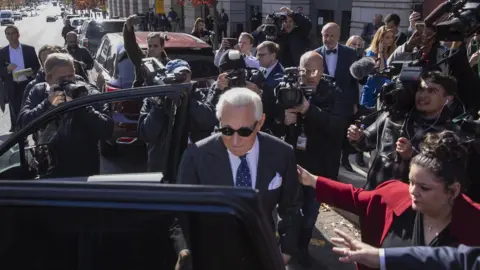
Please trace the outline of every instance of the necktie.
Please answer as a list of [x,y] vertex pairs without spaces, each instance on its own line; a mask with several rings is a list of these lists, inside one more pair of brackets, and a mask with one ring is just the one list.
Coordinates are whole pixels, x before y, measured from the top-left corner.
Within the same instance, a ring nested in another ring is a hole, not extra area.
[[327,55],[332,53],[336,54],[337,53],[337,49],[332,49],[334,50],[328,50],[326,51]]
[[236,186],[239,187],[247,187],[251,188],[252,186],[252,182],[250,170],[247,162],[246,155],[240,157],[241,162],[237,170],[236,179]]

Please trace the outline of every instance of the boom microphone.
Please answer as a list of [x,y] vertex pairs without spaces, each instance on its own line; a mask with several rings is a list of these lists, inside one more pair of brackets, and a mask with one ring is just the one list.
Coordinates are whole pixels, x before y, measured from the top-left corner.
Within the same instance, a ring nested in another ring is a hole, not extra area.
[[374,58],[372,57],[365,57],[360,59],[353,63],[350,67],[350,72],[353,77],[357,80],[361,80],[368,76],[375,70],[376,66],[376,62]]

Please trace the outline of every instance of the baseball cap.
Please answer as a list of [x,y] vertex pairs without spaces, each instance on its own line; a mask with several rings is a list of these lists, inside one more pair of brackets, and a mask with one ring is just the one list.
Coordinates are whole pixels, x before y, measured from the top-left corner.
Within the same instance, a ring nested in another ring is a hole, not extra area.
[[191,72],[190,66],[189,65],[186,61],[179,59],[174,59],[176,60],[171,60],[167,63],[166,68],[166,73],[177,73],[183,71],[187,71]]
[[237,69],[245,69],[246,67],[245,61],[243,56],[240,51],[231,49],[226,51],[225,52],[221,57],[219,64],[220,73],[228,70]]

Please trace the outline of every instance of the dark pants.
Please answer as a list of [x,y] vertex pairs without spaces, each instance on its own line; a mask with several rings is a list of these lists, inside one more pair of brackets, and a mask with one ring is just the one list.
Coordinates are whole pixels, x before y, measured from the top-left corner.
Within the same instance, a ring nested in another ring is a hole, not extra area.
[[11,131],[15,131],[17,121],[21,107],[22,104],[24,91],[28,83],[28,81],[23,81],[25,82],[13,82],[13,89],[8,89],[9,97],[8,95],[9,101],[10,118],[11,122]]
[[308,249],[309,244],[312,237],[313,231],[319,212],[319,208],[320,204],[316,201],[316,192],[314,188],[310,187],[302,186],[303,196],[303,204],[302,208],[303,218],[302,223],[299,240],[299,249],[304,251]]

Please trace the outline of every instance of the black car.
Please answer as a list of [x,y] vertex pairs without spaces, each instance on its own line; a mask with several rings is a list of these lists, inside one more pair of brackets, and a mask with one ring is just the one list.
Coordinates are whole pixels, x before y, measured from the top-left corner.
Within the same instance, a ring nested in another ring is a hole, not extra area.
[[92,56],[96,53],[102,39],[105,35],[109,33],[113,33],[122,32],[124,23],[125,23],[126,19],[110,19],[104,20],[92,19],[94,20],[85,21],[79,31],[79,44],[88,49],[92,55]]
[[[112,92],[131,87],[134,80],[134,67],[124,48],[122,33],[112,33],[104,36],[95,56],[95,62],[93,70],[89,74],[91,82],[104,92]],[[183,33],[168,33],[168,38],[165,43],[165,51],[171,59],[182,59],[188,62],[192,71],[192,80],[198,80],[198,87],[204,88],[208,88],[218,75],[218,69],[213,62],[214,57],[212,48],[205,42],[193,36]],[[100,143],[101,154],[105,156],[117,154],[117,145],[144,145],[143,141],[139,140],[137,130],[137,125],[142,102],[137,100],[129,100],[114,105],[111,109],[111,115],[115,123],[113,135],[111,139]],[[146,50],[148,32],[136,32],[136,37],[140,48]]]
[[46,22],[56,22],[57,18],[57,16],[50,15],[46,17]]
[[[165,250],[172,249],[169,228],[175,218],[191,221],[196,226],[182,226],[183,234],[190,237],[189,246],[192,256],[193,269],[233,270],[249,269],[275,270],[284,268],[277,242],[263,211],[257,193],[253,189],[169,185],[159,183],[170,174],[156,173],[108,175],[98,175],[68,178],[52,178],[42,172],[38,165],[47,163],[54,167],[54,148],[46,144],[38,144],[29,136],[67,115],[97,104],[111,103],[133,98],[138,99],[178,92],[187,93],[188,87],[157,87],[133,89],[82,97],[66,103],[47,112],[13,135],[0,145],[0,238],[0,261],[3,269],[89,269],[93,270],[164,269],[167,254],[174,255]],[[228,262],[218,259],[218,249],[230,252]],[[178,150],[179,141],[172,140],[172,152]],[[207,268],[201,263],[212,263],[218,267]],[[202,254],[202,260],[195,260],[195,254]],[[168,170],[176,171],[174,161]],[[170,180],[176,178],[174,172]],[[172,129],[177,130],[178,123]]]

